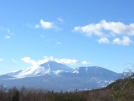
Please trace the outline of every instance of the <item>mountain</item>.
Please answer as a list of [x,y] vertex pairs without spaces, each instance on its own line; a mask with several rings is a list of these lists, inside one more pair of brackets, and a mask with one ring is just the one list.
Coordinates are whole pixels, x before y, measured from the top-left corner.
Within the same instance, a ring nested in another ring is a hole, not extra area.
[[120,77],[120,74],[114,72],[101,67],[94,66],[88,67],[81,67],[74,69],[73,69],[69,67],[64,64],[58,63],[53,61],[49,61],[39,66],[25,69],[14,72],[9,73],[2,75],[0,75],[0,84],[4,84],[5,86],[9,88],[15,86],[19,88],[23,86],[24,86],[32,88],[43,88],[48,90],[61,91],[68,91],[66,90],[72,91],[76,89],[81,90],[90,89],[94,89],[104,87],[108,85],[110,83],[114,81]]
[[53,74],[53,73],[57,74],[63,71],[66,72],[72,72],[73,70],[73,69],[69,67],[64,64],[58,63],[54,61],[51,61],[47,62],[39,66],[33,67],[28,68],[14,72],[13,72],[6,74],[12,77],[19,78],[30,77],[37,76],[41,76],[47,74]]
[[81,76],[88,76],[93,78],[94,77],[101,79],[113,79],[113,80],[117,78],[117,73],[114,72],[101,67],[96,66],[93,66],[89,67],[80,67],[76,69],[75,69],[73,73],[79,74]]

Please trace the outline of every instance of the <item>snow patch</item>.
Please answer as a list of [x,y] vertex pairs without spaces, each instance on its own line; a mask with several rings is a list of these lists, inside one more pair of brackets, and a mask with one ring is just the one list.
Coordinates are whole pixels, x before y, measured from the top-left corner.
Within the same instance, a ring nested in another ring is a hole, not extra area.
[[74,73],[78,74],[79,72],[80,71],[76,70],[72,73]]
[[52,72],[57,75],[58,75],[62,72],[64,71],[62,70],[59,70]]

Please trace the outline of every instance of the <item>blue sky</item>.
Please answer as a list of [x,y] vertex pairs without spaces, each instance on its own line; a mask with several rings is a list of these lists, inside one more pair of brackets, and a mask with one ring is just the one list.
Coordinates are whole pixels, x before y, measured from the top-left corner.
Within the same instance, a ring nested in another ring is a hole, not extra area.
[[64,63],[73,68],[80,66],[100,66],[111,70],[117,72],[122,72],[124,69],[124,65],[128,63],[134,64],[133,58],[134,56],[134,15],[133,11],[134,7],[134,0],[22,0],[24,1],[16,0],[0,0],[0,74],[33,66],[39,65],[50,60],[56,61],[60,63]]

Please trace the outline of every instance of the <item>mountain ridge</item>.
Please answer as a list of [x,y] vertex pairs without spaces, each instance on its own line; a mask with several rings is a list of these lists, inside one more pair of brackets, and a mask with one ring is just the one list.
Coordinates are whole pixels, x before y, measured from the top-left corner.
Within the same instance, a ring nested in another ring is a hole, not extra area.
[[108,85],[110,83],[114,81],[119,78],[120,74],[114,72],[101,67],[96,66],[80,67],[73,69],[69,67],[64,64],[59,63],[50,61],[46,63],[39,66],[40,67],[28,68],[24,69],[16,72],[10,73],[3,75],[0,76],[0,83],[5,85],[8,87],[16,86],[17,87],[21,87],[23,86],[37,88],[44,88],[49,90],[60,91],[60,90],[65,91],[69,90],[72,91],[76,89],[81,90],[88,89],[92,89],[104,87]]

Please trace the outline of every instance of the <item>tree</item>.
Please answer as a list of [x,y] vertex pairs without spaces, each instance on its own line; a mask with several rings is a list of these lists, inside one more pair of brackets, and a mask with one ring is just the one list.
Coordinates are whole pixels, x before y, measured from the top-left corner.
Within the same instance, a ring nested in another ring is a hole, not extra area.
[[10,101],[20,101],[19,96],[19,92],[18,89],[12,97],[12,100]]
[[6,87],[4,85],[0,85],[0,100],[4,101],[6,98]]
[[117,80],[116,83],[113,88],[114,92],[113,96],[115,100],[124,101],[133,101],[134,97],[134,72],[130,70],[127,70],[127,72],[125,72],[125,76],[127,76],[123,79]]

